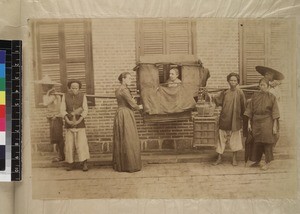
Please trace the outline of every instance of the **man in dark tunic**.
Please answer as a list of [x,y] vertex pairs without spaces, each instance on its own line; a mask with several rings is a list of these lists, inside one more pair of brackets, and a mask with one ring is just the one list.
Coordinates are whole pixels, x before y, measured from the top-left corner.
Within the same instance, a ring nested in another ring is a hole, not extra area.
[[263,154],[265,154],[265,160],[266,164],[262,166],[263,171],[269,168],[270,163],[273,159],[273,145],[277,142],[278,126],[278,120],[280,116],[277,102],[276,98],[273,94],[268,91],[269,83],[267,79],[263,78],[259,81],[260,91],[253,94],[250,102],[247,106],[247,108],[244,114],[246,116],[249,118],[248,123],[248,127],[249,131],[252,131],[254,139],[254,143],[250,160],[254,162],[253,166],[259,166],[261,159]]
[[[257,71],[257,72],[264,76],[264,77],[269,83],[268,91],[276,97],[277,104],[279,109],[279,112],[282,111],[281,94],[281,90],[280,88],[281,82],[284,78],[284,75],[280,72],[271,68],[263,66],[257,66],[255,67]],[[279,135],[280,131],[279,130],[279,126],[280,122],[278,121],[278,128],[276,136],[276,142],[273,144],[274,148],[276,144],[279,139]]]
[[75,167],[74,152],[75,148],[80,162],[81,162],[83,167],[82,170],[84,171],[88,171],[87,161],[90,157],[89,148],[86,133],[86,129],[85,120],[84,120],[88,113],[88,108],[86,95],[80,92],[82,84],[79,80],[72,80],[68,82],[69,92],[64,95],[62,99],[61,113],[65,121],[66,134],[65,147],[65,158],[69,165],[66,171],[72,171]]
[[231,150],[233,151],[232,165],[235,166],[237,165],[237,161],[236,156],[237,156],[237,152],[243,148],[241,131],[242,127],[242,118],[245,108],[245,96],[242,90],[237,87],[239,83],[239,75],[235,73],[231,73],[227,76],[227,80],[230,86],[230,89],[221,92],[221,94],[215,98],[215,102],[217,106],[223,106],[220,114],[219,123],[219,140],[216,146],[216,151],[218,154],[217,160],[215,161],[213,165],[219,165],[222,161],[222,154],[224,153],[226,142],[228,142]]

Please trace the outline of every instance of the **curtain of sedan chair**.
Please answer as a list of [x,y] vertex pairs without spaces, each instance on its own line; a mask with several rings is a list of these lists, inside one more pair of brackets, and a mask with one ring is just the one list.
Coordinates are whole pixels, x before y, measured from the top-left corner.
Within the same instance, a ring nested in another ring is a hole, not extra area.
[[149,64],[140,64],[139,71],[139,77],[141,94],[141,98],[144,105],[144,112],[150,115],[159,114],[167,114],[178,113],[190,110],[194,108],[196,103],[193,98],[193,94],[190,89],[183,84],[181,84],[176,87],[170,87],[163,85],[159,85],[159,80],[158,69],[156,66]]
[[187,94],[192,96],[197,98],[199,89],[201,83],[200,79],[200,75],[199,71],[200,67],[198,66],[187,65],[183,65],[182,68],[182,79],[183,85],[185,88]]
[[159,110],[159,100],[157,96],[156,95],[156,91],[159,87],[159,71],[157,67],[153,64],[141,64],[140,63],[138,72],[139,78],[140,89],[141,97],[144,107],[144,113],[153,114],[158,114]]

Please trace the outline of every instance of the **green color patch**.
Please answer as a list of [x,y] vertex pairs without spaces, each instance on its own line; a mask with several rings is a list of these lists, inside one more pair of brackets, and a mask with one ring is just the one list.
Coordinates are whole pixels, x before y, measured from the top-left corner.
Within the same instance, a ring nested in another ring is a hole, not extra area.
[[0,91],[5,91],[6,89],[6,85],[5,78],[0,78]]

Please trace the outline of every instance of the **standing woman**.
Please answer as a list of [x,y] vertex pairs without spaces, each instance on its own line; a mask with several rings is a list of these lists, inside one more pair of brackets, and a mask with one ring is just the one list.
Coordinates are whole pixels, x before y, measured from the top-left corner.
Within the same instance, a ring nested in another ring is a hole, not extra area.
[[136,123],[133,110],[139,110],[144,107],[141,105],[137,105],[130,93],[130,91],[127,86],[129,86],[131,82],[131,76],[129,72],[124,72],[119,75],[118,79],[122,85],[115,91],[116,99],[117,97],[118,108],[115,116],[113,130],[114,135],[113,138],[113,166],[114,170],[121,172],[133,172],[140,171],[142,166],[141,160],[140,149],[140,143],[137,130]]
[[265,160],[266,164],[261,167],[261,169],[266,170],[270,167],[270,163],[273,159],[273,145],[276,141],[276,136],[278,133],[278,120],[280,116],[277,102],[276,98],[273,94],[268,91],[269,85],[269,81],[263,77],[259,82],[260,92],[254,93],[249,104],[248,104],[244,115],[248,117],[248,130],[253,132],[254,143],[250,160],[254,162],[253,166],[259,166],[261,159],[263,154],[265,154]]

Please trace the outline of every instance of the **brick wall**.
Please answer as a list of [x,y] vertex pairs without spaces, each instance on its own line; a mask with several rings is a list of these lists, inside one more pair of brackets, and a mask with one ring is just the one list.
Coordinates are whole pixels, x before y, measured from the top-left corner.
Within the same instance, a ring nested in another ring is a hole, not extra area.
[[[131,72],[135,77],[135,73],[131,70],[135,65],[135,21],[126,19],[125,20],[113,19],[109,20],[103,19],[94,19],[92,22],[92,31],[94,72],[95,94],[110,95],[114,96],[114,91],[119,85],[117,78],[120,73],[127,71]],[[96,106],[90,109],[87,119],[87,133],[91,151],[111,151],[112,133],[114,116],[117,105],[115,99],[102,99],[96,98]]]
[[239,52],[238,23],[238,19],[208,19],[197,19],[197,55],[201,60],[205,67],[209,68],[211,76],[207,83],[207,87],[228,87],[228,84],[226,80],[227,75],[232,72],[239,73]]
[[[100,95],[114,95],[114,91],[119,85],[117,78],[120,73],[126,71],[130,71],[135,79],[135,72],[131,70],[135,65],[135,19],[93,19],[92,24],[93,58],[95,89],[95,94]],[[231,72],[238,72],[238,19],[202,19],[197,21],[197,54],[204,64],[210,71],[211,77],[208,82],[208,86],[214,87],[219,86],[227,87],[226,75]],[[144,124],[143,119],[138,111],[135,114],[142,147],[143,150],[152,150],[177,149],[179,150],[191,148],[193,133],[193,124],[191,120],[177,122],[150,124]],[[96,106],[89,108],[89,113],[86,119],[87,129],[87,135],[91,152],[111,152],[113,119],[117,105],[115,99],[102,99],[96,98]],[[33,100],[31,103],[31,122],[32,136],[32,145],[33,151],[52,151],[53,147],[49,143],[49,129],[45,114],[47,109],[39,108],[35,108]],[[132,87],[133,91],[135,90],[135,83]],[[31,91],[33,93],[34,88],[32,86]]]
[[[126,71],[130,71],[135,79],[135,72],[131,71],[135,65],[135,19],[93,19],[92,24],[93,58],[94,68],[95,94],[114,95],[114,91],[119,85],[117,78],[120,73]],[[229,72],[238,72],[238,31],[237,20],[205,20],[197,21],[197,48],[198,56],[203,62],[205,66],[210,69],[211,77],[208,83],[211,86],[228,86],[225,77]],[[191,120],[177,122],[145,124],[139,112],[135,113],[142,149],[145,150],[179,149],[178,150],[191,148],[192,144],[193,130],[193,124]],[[86,120],[88,140],[91,152],[111,152],[113,119],[117,105],[115,99],[102,99],[96,98],[96,105],[90,108]],[[49,145],[49,134],[48,125],[45,117],[46,109],[36,109],[32,101],[32,127],[36,131],[32,132],[33,146],[34,151],[52,151],[53,147]],[[135,85],[131,86],[134,92]]]
[[[131,71],[135,80],[135,74],[132,70],[136,63],[135,54],[135,20],[123,20],[117,19],[115,20],[93,20],[92,26],[93,32],[93,54],[95,78],[95,94],[114,94],[114,91],[119,85],[117,78],[120,73],[126,71]],[[180,147],[182,139],[188,140],[191,144],[192,132],[192,122],[188,121],[159,124],[145,124],[142,117],[138,111],[135,114],[137,122],[138,130],[143,150],[162,149],[171,149],[177,146]],[[94,146],[98,147],[105,142],[112,142],[112,133],[113,119],[115,112],[117,106],[115,100],[97,99],[95,108],[91,110],[89,116],[92,119],[87,118],[88,122],[88,135],[91,148]],[[135,90],[136,86],[134,84],[131,89]],[[96,124],[94,120],[97,120]]]

